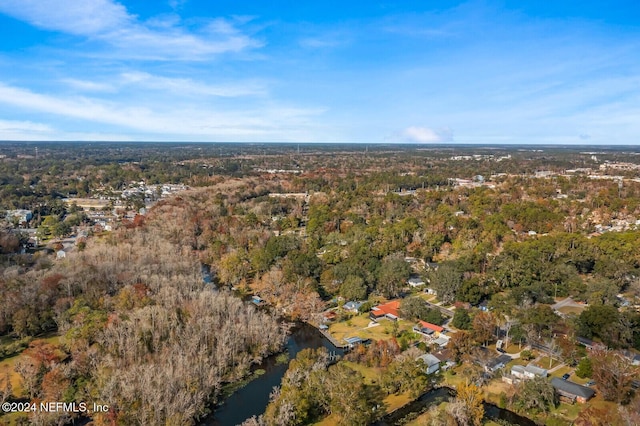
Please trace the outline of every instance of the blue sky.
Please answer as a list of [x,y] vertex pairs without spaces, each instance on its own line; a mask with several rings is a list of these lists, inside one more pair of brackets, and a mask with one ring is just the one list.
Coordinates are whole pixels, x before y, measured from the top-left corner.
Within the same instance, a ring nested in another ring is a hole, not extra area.
[[292,1],[171,0],[167,1],[59,0],[0,0],[0,140],[83,140],[365,142],[576,144],[635,144],[640,142],[640,2],[634,1],[436,1]]

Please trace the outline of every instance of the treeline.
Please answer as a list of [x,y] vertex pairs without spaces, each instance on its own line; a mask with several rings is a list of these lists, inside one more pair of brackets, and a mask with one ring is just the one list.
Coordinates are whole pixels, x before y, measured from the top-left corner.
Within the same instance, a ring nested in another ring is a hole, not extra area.
[[[143,226],[115,231],[101,240],[90,240],[85,250],[54,263],[43,257],[32,267],[18,265],[4,270],[0,282],[0,316],[3,332],[19,335],[35,335],[54,330],[62,336],[59,344],[34,339],[15,366],[22,379],[24,393],[13,398],[106,404],[110,407],[109,413],[95,414],[94,420],[103,423],[130,424],[191,424],[215,402],[224,383],[238,380],[248,373],[251,365],[281,348],[286,332],[274,317],[242,302],[239,298],[224,291],[217,293],[211,286],[203,283],[200,264],[190,245],[182,245],[166,238],[174,235],[181,224],[172,222],[171,216],[158,210]],[[49,424],[70,421],[68,414],[48,415],[35,413],[28,421]]]
[[[364,300],[375,296],[395,297],[402,292],[411,273],[415,273],[404,257],[412,256],[419,272],[422,262],[436,261],[438,265],[422,271],[423,280],[438,293],[438,298],[446,303],[462,302],[476,305],[484,301],[497,310],[513,317],[525,307],[548,304],[556,297],[570,296],[593,305],[608,305],[618,312],[609,316],[619,328],[614,334],[588,319],[589,311],[571,327],[583,335],[603,338],[614,347],[638,347],[638,316],[634,311],[616,308],[623,302],[617,295],[623,292],[631,297],[640,295],[639,231],[612,232],[590,237],[585,232],[566,232],[562,219],[566,213],[559,200],[551,211],[547,201],[521,201],[521,209],[511,197],[507,203],[496,190],[480,189],[468,193],[464,214],[455,214],[466,190],[419,192],[415,197],[389,194],[358,196],[339,192],[311,194],[309,200],[266,197],[268,193],[282,190],[287,184],[281,180],[261,180],[250,178],[220,182],[217,193],[202,188],[174,201],[160,203],[156,211],[163,212],[163,231],[169,240],[195,249],[205,263],[212,265],[220,283],[253,291],[290,316],[308,319],[324,308],[323,302],[339,295],[348,300]],[[524,230],[537,215],[550,230],[548,235],[526,235],[516,229],[519,223]],[[541,211],[558,218],[551,221]]]

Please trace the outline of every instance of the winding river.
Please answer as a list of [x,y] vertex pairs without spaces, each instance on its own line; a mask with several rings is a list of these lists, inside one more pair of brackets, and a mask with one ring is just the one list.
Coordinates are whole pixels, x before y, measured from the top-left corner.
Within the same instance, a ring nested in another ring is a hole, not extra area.
[[[215,408],[214,412],[201,423],[204,426],[234,426],[255,415],[263,414],[269,401],[269,395],[274,387],[280,385],[282,378],[288,367],[288,363],[278,363],[275,355],[265,359],[257,368],[265,370],[264,374],[259,376],[235,392],[225,400],[223,404]],[[305,323],[298,322],[294,325],[285,346],[291,360],[303,349],[324,347],[333,352],[341,355],[342,351],[337,349],[313,327]]]
[[[269,402],[269,396],[273,388],[280,385],[282,379],[288,367],[288,363],[279,363],[275,355],[266,358],[254,369],[262,369],[264,373],[237,390],[220,405],[215,407],[212,413],[201,422],[201,426],[236,426],[255,415],[263,414]],[[285,349],[291,359],[295,358],[299,351],[308,348],[314,349],[324,347],[331,353],[342,355],[343,351],[334,347],[317,329],[305,323],[296,322],[293,327],[285,345]],[[393,412],[388,414],[373,425],[380,426],[389,426],[397,424],[408,416],[422,413],[434,404],[438,404],[455,394],[455,390],[447,387],[441,387],[425,393],[410,403]],[[533,421],[508,410],[502,409],[492,404],[485,403],[486,418],[502,420],[514,425],[527,426],[536,426]],[[212,275],[207,268],[203,268],[203,276],[205,283],[212,284]]]

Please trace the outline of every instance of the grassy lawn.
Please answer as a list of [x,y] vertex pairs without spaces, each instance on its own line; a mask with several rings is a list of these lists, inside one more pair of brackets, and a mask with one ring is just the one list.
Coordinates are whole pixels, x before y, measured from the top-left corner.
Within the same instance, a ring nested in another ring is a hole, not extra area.
[[570,379],[572,381],[579,384],[584,385],[592,379],[587,377],[583,378],[578,377],[577,375],[573,374]]
[[14,396],[15,395],[20,395],[22,386],[21,377],[14,370],[15,365],[18,360],[21,356],[13,356],[15,357],[7,358],[0,362],[0,376],[4,378],[8,371],[10,377],[10,381],[12,386]]
[[522,350],[522,346],[520,346],[517,344],[511,344],[505,348],[503,348],[508,354],[512,354],[520,352]]
[[556,367],[561,364],[560,361],[545,356],[535,361],[535,365],[545,369],[550,369]]
[[[15,364],[21,359],[22,355],[17,355],[12,357],[3,359],[0,363],[0,376],[4,377],[8,371],[11,383],[12,384],[13,392],[12,392],[14,396],[20,396],[22,392],[22,381],[20,375],[14,371]],[[54,344],[58,344],[60,341],[60,337],[56,335],[49,335],[48,337],[35,339],[38,340],[43,340],[49,343]]]
[[583,310],[585,309],[584,307],[570,306],[565,306],[560,308],[559,307],[558,311],[566,315],[572,314],[579,315],[580,315]]
[[372,367],[368,367],[364,365],[357,363],[349,361],[342,361],[342,363],[353,370],[360,372],[365,379],[365,383],[370,384],[379,382],[382,372],[380,369]]
[[424,293],[425,292],[421,292],[418,296],[425,300],[434,304],[439,302],[437,299],[436,295]]
[[443,374],[443,384],[447,385],[451,387],[456,387],[460,384],[467,380],[464,374],[462,374],[463,369],[463,365],[450,369]]
[[506,393],[514,387],[500,379],[493,379],[483,388],[485,395],[485,400],[494,404],[498,404],[500,400],[500,393]]
[[314,426],[336,426],[338,423],[338,417],[333,414],[329,416],[322,419],[321,421],[314,423]]
[[[368,313],[364,313],[353,317],[349,320],[334,323],[329,326],[329,332],[335,339],[342,342],[344,338],[355,336],[375,340],[385,340],[390,339],[393,335],[393,321],[384,319],[379,321],[377,326],[372,327],[368,327],[370,320]],[[398,324],[398,331],[409,330],[413,327],[413,323],[399,319]]]
[[390,395],[383,399],[386,406],[387,413],[391,412],[405,405],[414,399],[408,395],[410,394],[400,394],[398,395]]
[[[561,377],[565,374],[567,373],[571,374],[573,372],[573,368],[572,368],[568,366],[563,366],[557,370],[552,373],[550,373],[550,377]],[[575,377],[573,374],[571,378],[569,379],[573,381]]]

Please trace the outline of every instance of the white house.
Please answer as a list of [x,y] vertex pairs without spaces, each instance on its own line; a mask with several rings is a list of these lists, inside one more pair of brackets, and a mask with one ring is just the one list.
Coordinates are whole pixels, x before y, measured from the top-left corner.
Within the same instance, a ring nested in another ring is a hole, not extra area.
[[431,354],[425,354],[418,357],[417,360],[422,360],[426,366],[427,368],[427,374],[431,374],[436,372],[439,370],[440,366],[440,360],[435,356]]
[[426,283],[419,277],[412,277],[407,281],[409,285],[410,286],[415,288],[416,287],[422,286]]
[[521,379],[529,379],[537,377],[547,377],[549,372],[545,369],[536,366],[532,364],[526,366],[518,365],[512,366],[511,372],[512,376]]

